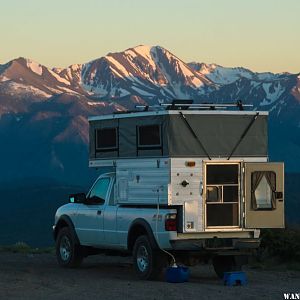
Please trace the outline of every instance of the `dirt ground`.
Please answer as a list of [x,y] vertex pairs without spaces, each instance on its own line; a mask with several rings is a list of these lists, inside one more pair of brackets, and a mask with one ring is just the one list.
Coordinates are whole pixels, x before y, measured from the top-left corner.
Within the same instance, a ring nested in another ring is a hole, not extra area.
[[189,282],[178,284],[159,282],[140,281],[136,278],[130,259],[117,257],[97,256],[87,258],[80,269],[64,269],[59,267],[53,254],[24,254],[0,253],[0,299],[100,299],[194,299],[273,299],[284,299],[283,293],[290,292],[300,292],[300,272],[292,271],[275,271],[247,270],[248,284],[244,286],[238,286],[232,287],[224,286],[222,280],[218,279],[210,265],[205,265],[191,268],[191,277]]

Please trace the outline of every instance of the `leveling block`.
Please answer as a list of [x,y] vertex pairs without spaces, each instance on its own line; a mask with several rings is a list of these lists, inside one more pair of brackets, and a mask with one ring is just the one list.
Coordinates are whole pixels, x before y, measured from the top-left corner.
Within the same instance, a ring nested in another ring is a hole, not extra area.
[[243,285],[247,284],[247,280],[245,272],[237,271],[239,272],[224,272],[224,278],[223,276],[224,285],[231,286],[239,285]]
[[190,273],[188,268],[183,266],[175,266],[177,265],[169,267],[166,269],[165,278],[166,276],[166,281],[172,283],[180,283],[187,282],[189,278]]

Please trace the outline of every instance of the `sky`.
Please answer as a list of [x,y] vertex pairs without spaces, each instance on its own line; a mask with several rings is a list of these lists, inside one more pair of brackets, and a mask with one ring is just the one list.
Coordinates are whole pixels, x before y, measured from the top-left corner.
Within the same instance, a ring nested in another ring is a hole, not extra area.
[[162,46],[186,62],[193,61],[218,64],[230,67],[242,66],[258,72],[266,71],[300,73],[300,40],[298,31],[300,27],[300,0],[294,0],[105,0],[0,0],[0,65],[20,56],[32,59],[49,67],[65,67],[75,63],[84,63],[105,55],[110,52],[118,52],[141,44]]

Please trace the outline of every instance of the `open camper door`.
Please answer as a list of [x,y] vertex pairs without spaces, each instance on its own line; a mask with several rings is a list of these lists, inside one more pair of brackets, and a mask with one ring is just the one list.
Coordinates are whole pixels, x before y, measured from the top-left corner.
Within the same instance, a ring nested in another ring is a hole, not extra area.
[[244,163],[245,197],[245,228],[284,228],[284,163]]

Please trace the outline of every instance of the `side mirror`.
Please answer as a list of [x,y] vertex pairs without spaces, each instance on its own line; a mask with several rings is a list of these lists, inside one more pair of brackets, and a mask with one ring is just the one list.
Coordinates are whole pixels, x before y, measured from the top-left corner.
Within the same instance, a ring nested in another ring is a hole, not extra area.
[[86,194],[84,193],[75,193],[77,194],[73,194],[69,195],[69,202],[72,203],[85,203],[86,201]]

